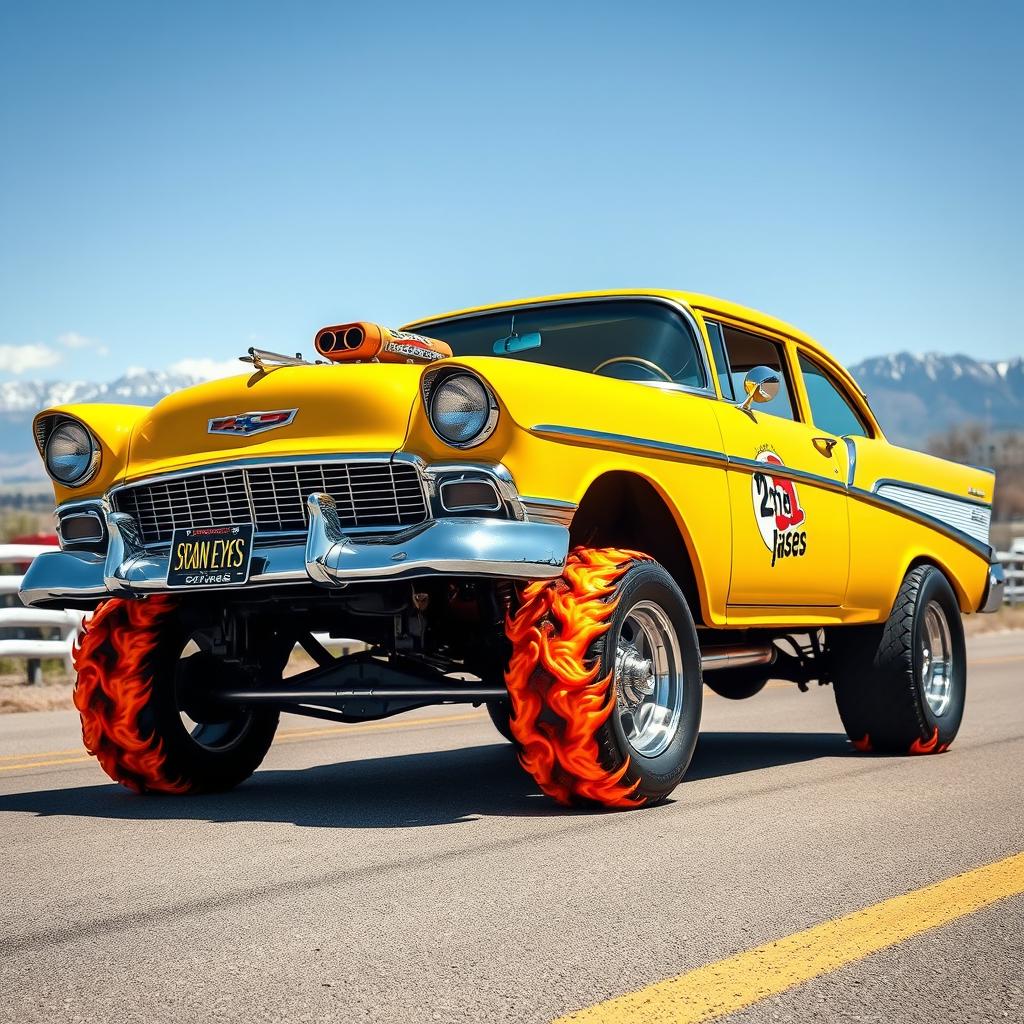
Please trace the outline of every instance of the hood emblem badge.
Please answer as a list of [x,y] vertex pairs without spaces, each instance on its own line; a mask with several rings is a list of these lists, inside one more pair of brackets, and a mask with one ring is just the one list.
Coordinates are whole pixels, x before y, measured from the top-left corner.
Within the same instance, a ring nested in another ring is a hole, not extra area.
[[208,433],[247,436],[289,425],[294,419],[297,413],[297,409],[270,411],[256,411],[227,416],[212,418],[208,421]]

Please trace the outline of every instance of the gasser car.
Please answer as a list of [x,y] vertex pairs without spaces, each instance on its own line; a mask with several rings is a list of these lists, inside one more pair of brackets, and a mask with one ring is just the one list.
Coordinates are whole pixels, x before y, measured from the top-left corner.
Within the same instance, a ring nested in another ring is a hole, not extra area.
[[[34,436],[55,487],[60,550],[37,557],[23,580],[22,598],[30,606],[92,609],[77,652],[76,698],[86,746],[112,778],[139,791],[190,792],[233,787],[255,771],[272,743],[281,710],[351,723],[442,703],[483,704],[541,790],[561,802],[631,807],[664,800],[685,775],[698,736],[704,683],[725,698],[750,698],[771,678],[832,684],[847,734],[858,751],[940,753],[955,739],[965,704],[966,664],[961,614],[996,609],[1005,584],[988,541],[994,474],[890,445],[855,380],[814,340],[778,320],[720,299],[655,289],[522,300],[426,318],[395,331],[365,322],[324,328],[314,338],[319,362],[251,350],[245,374],[181,390],[151,407],[60,405],[37,415]],[[323,635],[362,641],[359,653],[332,656]],[[297,644],[316,666],[286,677],[284,667]]]

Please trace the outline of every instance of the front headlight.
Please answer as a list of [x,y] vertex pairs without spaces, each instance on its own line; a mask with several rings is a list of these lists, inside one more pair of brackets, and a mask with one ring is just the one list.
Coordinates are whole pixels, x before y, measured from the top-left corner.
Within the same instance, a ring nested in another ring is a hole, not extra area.
[[428,417],[434,431],[445,443],[458,448],[468,448],[481,444],[493,431],[497,421],[498,409],[496,401],[481,380],[470,373],[456,372],[447,375],[430,390],[428,408]]
[[84,425],[72,420],[66,420],[53,428],[46,441],[45,452],[45,465],[50,475],[61,484],[72,487],[82,485],[92,478],[99,466],[100,452],[98,443]]

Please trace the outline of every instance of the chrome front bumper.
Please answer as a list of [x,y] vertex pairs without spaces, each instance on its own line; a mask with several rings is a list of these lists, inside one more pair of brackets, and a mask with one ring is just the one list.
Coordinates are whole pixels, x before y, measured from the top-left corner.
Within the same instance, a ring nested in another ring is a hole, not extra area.
[[[313,583],[326,587],[341,587],[351,583],[438,575],[522,579],[552,578],[561,574],[567,556],[570,531],[563,525],[492,518],[437,518],[400,532],[358,536],[346,535],[340,527],[334,501],[323,493],[308,496],[309,528],[304,542],[260,545],[258,534],[253,552],[249,580],[246,585],[202,588],[212,591]],[[114,596],[142,596],[153,593],[181,593],[166,585],[169,551],[148,550],[139,543],[131,515],[109,511],[105,516],[109,540],[106,556],[82,551],[53,551],[37,556],[21,581],[20,597],[27,606],[59,607],[70,602],[87,602]]]
[[1005,571],[1001,563],[990,563],[985,593],[978,611],[984,613],[997,612],[1004,602],[1006,583]]

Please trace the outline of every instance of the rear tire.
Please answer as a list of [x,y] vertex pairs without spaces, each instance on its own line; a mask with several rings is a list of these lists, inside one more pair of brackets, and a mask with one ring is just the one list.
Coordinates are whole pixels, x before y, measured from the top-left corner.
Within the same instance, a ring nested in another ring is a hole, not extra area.
[[955,594],[943,573],[931,564],[915,567],[905,578],[888,619],[883,626],[836,628],[829,635],[830,664],[838,710],[849,738],[858,750],[894,753],[941,753],[947,749],[957,734],[963,714],[966,692],[966,655],[962,622]]
[[201,652],[181,658],[189,639],[172,599],[155,595],[144,600],[109,599],[86,621],[75,657],[76,678],[74,700],[81,716],[84,743],[110,778],[138,792],[189,793],[228,790],[246,779],[261,763],[276,733],[279,712],[262,708],[224,710],[203,703],[203,692],[210,682],[223,683],[226,673],[236,671],[220,659]]
[[565,805],[641,806],[665,800],[682,779],[693,755],[701,713],[701,666],[696,629],[682,592],[666,570],[644,554],[622,550],[577,548],[570,552],[562,578],[529,584],[506,628],[513,649],[506,677],[513,713],[510,723],[524,766],[544,792]]

